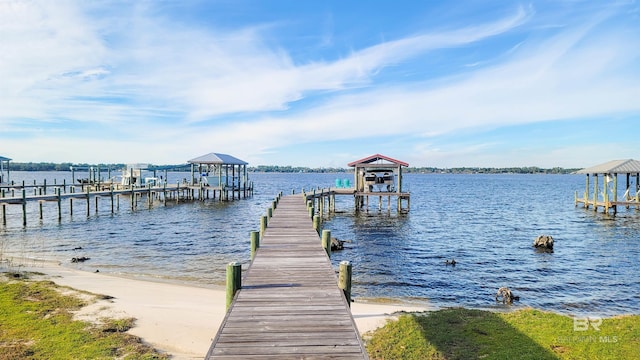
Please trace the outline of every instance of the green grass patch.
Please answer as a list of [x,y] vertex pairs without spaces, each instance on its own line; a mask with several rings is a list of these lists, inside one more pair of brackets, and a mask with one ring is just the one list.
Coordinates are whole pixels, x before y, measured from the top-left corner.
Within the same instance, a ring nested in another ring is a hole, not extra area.
[[0,281],[0,360],[11,359],[131,359],[166,359],[167,356],[160,354],[152,348],[141,343],[140,339],[124,332],[133,326],[133,319],[102,319],[100,326],[73,319],[73,312],[86,305],[85,301],[76,296],[63,294],[55,283],[48,281],[31,281],[11,275],[4,281]]
[[592,325],[585,331],[574,331],[574,318],[548,312],[530,309],[506,313],[498,313],[486,311],[466,309],[446,309],[438,311],[403,315],[367,336],[367,351],[372,359],[421,359],[598,359],[640,359],[640,316],[624,316],[602,319],[601,323],[596,323],[597,331]]

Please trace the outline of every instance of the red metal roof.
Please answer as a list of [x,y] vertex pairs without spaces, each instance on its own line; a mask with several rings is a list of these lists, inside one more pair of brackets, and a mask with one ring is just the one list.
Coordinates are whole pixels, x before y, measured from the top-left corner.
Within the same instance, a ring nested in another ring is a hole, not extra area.
[[405,162],[395,159],[389,157],[384,155],[378,154],[377,154],[349,163],[348,166],[353,167],[354,167],[359,164],[368,164],[377,161],[381,160],[385,160],[392,163],[407,167],[409,166],[409,164]]

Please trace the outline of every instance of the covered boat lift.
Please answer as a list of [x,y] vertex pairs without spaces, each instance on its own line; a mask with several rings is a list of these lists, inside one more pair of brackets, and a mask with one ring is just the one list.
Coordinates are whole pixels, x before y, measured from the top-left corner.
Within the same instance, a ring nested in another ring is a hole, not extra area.
[[252,184],[248,181],[247,168],[248,163],[230,155],[212,152],[190,160],[188,162],[191,166],[191,184],[195,185],[199,183],[201,187],[208,187],[220,190],[221,199],[228,200],[231,192],[231,199],[235,199],[236,193],[239,200],[242,194],[245,199],[248,193],[252,191]]
[[[392,195],[397,197],[397,206],[398,212],[408,212],[410,205],[410,194],[403,189],[402,172],[402,167],[409,167],[408,163],[380,154],[375,154],[352,162],[347,165],[354,168],[354,180],[356,209],[363,207],[368,208],[369,196],[379,196],[379,207],[382,208],[382,197],[386,196],[390,205]],[[406,207],[403,206],[403,200],[406,201]]]
[[[575,194],[575,205],[582,204],[586,209],[593,205],[593,210],[597,212],[599,207],[602,207],[604,212],[608,213],[611,208],[614,214],[617,213],[618,206],[633,207],[640,210],[640,161],[632,159],[626,159],[622,160],[614,160],[577,171],[576,174],[586,174],[586,183],[583,198],[578,198],[578,190]],[[619,175],[625,175],[626,180],[623,195],[619,194]],[[601,189],[599,182],[599,174],[603,179]],[[590,177],[593,178],[593,188],[591,191]],[[592,198],[588,197],[592,190]]]

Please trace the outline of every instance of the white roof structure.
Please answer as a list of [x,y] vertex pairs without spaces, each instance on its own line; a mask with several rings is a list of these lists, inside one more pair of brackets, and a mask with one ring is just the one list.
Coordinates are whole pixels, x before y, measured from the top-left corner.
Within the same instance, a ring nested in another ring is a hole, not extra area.
[[640,161],[632,159],[625,159],[623,160],[614,160],[577,171],[576,173],[581,174],[632,174],[640,173]]
[[188,163],[193,164],[216,164],[239,165],[247,165],[248,163],[244,161],[227,154],[215,153],[208,153],[210,154],[203,155],[199,157],[189,160]]

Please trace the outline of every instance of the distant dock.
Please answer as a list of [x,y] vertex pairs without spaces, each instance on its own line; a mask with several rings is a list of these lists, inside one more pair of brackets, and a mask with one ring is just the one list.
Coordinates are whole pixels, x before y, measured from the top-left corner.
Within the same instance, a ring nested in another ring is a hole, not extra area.
[[[615,160],[580,170],[576,173],[586,175],[586,179],[584,193],[581,199],[576,190],[575,195],[575,205],[582,204],[586,208],[592,207],[595,213],[601,207],[604,213],[608,213],[611,209],[615,215],[619,207],[640,209],[640,161],[629,159],[623,160]],[[620,175],[624,175],[625,180],[625,187],[621,188],[619,178]],[[624,190],[624,194],[619,194],[619,188]]]
[[225,201],[245,198],[253,194],[253,184],[240,188],[232,186],[210,186],[203,183],[195,184],[177,182],[173,184],[164,183],[156,185],[138,186],[107,182],[98,182],[78,185],[61,184],[47,184],[46,180],[43,184],[4,184],[0,185],[0,205],[3,225],[7,226],[7,205],[18,205],[22,207],[22,225],[26,227],[28,218],[27,203],[36,201],[39,205],[39,219],[43,219],[43,204],[47,202],[57,202],[58,221],[62,220],[62,213],[63,201],[69,200],[69,214],[74,215],[74,201],[82,201],[85,205],[87,217],[91,214],[92,202],[95,203],[94,210],[98,211],[99,199],[106,199],[110,202],[112,214],[120,209],[120,198],[130,199],[130,209],[136,209],[140,203],[146,202],[147,206],[151,207],[155,200],[165,204],[169,201],[173,202],[214,199]]

